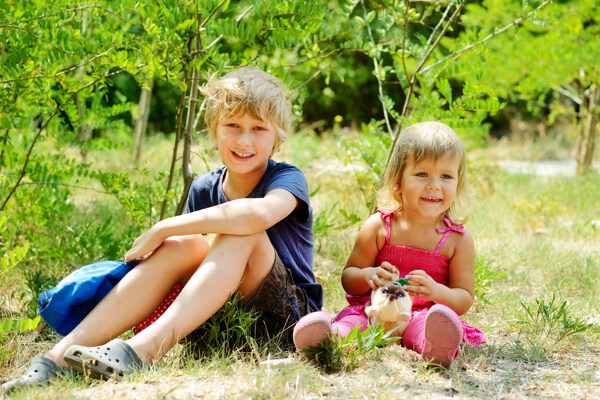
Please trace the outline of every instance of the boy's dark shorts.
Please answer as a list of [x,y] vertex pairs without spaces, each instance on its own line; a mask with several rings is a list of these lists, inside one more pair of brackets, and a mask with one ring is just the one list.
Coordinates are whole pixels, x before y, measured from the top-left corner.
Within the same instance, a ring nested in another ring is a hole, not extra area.
[[274,340],[282,339],[282,344],[286,347],[293,345],[292,334],[294,324],[303,316],[313,311],[309,305],[305,291],[294,284],[291,272],[286,268],[275,250],[275,260],[272,269],[257,293],[249,302],[244,304],[244,308],[260,311],[261,314],[257,322],[257,334]]

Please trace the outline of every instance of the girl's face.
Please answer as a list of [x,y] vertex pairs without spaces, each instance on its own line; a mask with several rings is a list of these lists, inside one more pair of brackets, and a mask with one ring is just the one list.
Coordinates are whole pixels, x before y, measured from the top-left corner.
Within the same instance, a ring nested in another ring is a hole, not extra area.
[[244,110],[237,114],[222,119],[217,123],[216,135],[218,150],[223,162],[227,167],[229,174],[245,175],[249,177],[253,175],[262,176],[266,170],[267,164],[276,142],[276,128],[269,122],[254,118]]
[[403,214],[425,218],[437,219],[450,208],[457,194],[458,174],[460,162],[457,156],[445,155],[436,159],[432,157],[426,157],[415,163],[411,157],[406,164],[398,192],[402,198]]

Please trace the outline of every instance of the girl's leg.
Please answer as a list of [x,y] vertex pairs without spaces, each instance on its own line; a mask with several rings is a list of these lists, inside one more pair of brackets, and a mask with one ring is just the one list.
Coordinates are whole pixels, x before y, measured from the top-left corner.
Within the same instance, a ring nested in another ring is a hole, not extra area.
[[459,347],[462,342],[463,330],[458,315],[451,309],[445,305],[436,304],[426,314],[413,317],[406,330],[403,336],[403,345],[408,348],[417,351],[426,360],[450,368],[454,358],[458,355]]
[[93,346],[103,344],[116,337],[140,322],[154,311],[177,282],[183,281],[197,269],[209,250],[209,245],[200,234],[170,238],[163,243],[148,259],[141,263],[128,273],[88,315],[73,331],[66,336],[47,353],[46,357],[56,362],[62,366],[67,366],[62,357],[67,348],[74,344]]
[[368,319],[366,315],[360,315],[350,314],[343,317],[334,322],[331,321],[331,317],[325,312],[320,311],[311,313],[300,319],[294,328],[293,337],[297,351],[301,351],[310,348],[315,348],[320,343],[326,340],[334,334],[337,334],[340,338],[348,336],[351,330],[357,326],[361,326],[361,332],[365,330],[368,326]]
[[422,353],[424,346],[425,337],[424,333],[425,329],[425,323],[426,315],[424,314],[413,316],[406,329],[402,337],[402,342],[403,346],[407,348],[415,351],[420,354]]
[[262,283],[269,273],[275,261],[275,251],[267,235],[263,233],[247,236],[238,236],[218,235],[201,265],[191,276],[174,302],[156,322],[126,342],[139,356],[143,362],[147,363],[159,358],[169,350],[172,346],[191,332],[204,322],[223,306],[231,294],[236,291],[249,300],[258,292]]
[[332,331],[337,334],[340,338],[348,336],[351,330],[360,325],[360,332],[364,331],[368,326],[368,318],[364,315],[355,315],[351,314],[343,317],[332,324]]

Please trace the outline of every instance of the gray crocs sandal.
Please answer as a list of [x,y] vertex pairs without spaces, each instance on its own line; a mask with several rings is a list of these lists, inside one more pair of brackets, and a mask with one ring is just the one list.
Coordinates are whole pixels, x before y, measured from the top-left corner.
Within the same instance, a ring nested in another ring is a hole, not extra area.
[[77,345],[73,345],[68,348],[63,357],[69,366],[93,378],[98,379],[102,378],[107,379],[113,377],[117,381],[121,380],[126,372],[130,372],[143,366],[143,363],[133,349],[124,341],[120,339],[115,339],[102,346],[93,347],[89,347]]
[[2,393],[8,393],[16,389],[31,386],[41,386],[49,383],[51,379],[61,375],[67,376],[71,373],[76,372],[69,368],[62,367],[50,359],[42,356],[37,356],[32,359],[30,366],[24,374],[20,377],[7,382],[2,385]]

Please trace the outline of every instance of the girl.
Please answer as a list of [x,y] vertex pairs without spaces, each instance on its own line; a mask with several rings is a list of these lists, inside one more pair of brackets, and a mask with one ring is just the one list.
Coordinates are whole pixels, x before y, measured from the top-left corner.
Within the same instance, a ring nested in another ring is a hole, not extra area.
[[466,181],[466,155],[460,139],[448,126],[438,122],[423,122],[410,126],[403,131],[393,150],[392,157],[382,180],[379,199],[381,209],[369,218],[359,232],[353,249],[342,274],[342,283],[350,305],[338,314],[333,323],[325,312],[316,312],[302,318],[294,328],[293,339],[298,350],[314,347],[331,335],[346,336],[356,325],[365,330],[369,322],[365,313],[365,303],[370,300],[370,292],[399,276],[412,282],[403,288],[413,297],[412,318],[401,340],[404,346],[420,353],[425,360],[450,368],[462,342],[477,346],[485,341],[484,335],[459,319],[473,305],[475,250],[472,236],[461,224],[457,211],[467,198]]
[[[287,92],[279,80],[257,68],[247,67],[233,72],[216,81],[211,81],[203,90],[207,105],[205,118],[211,136],[215,141],[224,166],[197,178],[190,189],[186,214],[160,221],[137,239],[125,256],[125,262],[148,257],[126,275],[87,316],[84,320],[42,357],[35,357],[24,376],[2,385],[5,391],[19,386],[44,384],[69,366],[97,377],[120,379],[125,372],[157,360],[174,345],[214,314],[235,290],[242,294],[244,306],[261,312],[260,322],[269,335],[291,331],[291,326],[302,316],[320,309],[322,304],[322,287],[316,283],[312,268],[313,247],[312,214],[306,181],[300,169],[285,163],[272,161],[271,156],[285,138],[290,127],[291,109]],[[178,283],[183,289],[168,309],[149,326],[127,341],[115,338],[146,319]],[[210,246],[201,234],[216,233],[215,241]]]

